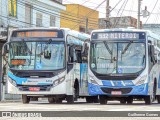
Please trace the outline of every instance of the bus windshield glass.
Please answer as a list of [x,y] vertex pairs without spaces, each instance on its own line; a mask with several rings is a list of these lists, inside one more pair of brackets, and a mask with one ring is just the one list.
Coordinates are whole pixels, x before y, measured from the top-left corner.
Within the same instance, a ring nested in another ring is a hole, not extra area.
[[90,65],[91,69],[95,72],[101,74],[132,74],[137,73],[144,69],[145,67],[145,43],[143,42],[125,41],[127,42],[113,42],[103,41],[101,42],[95,42],[91,44],[91,48]]
[[23,41],[19,41],[17,42],[12,42],[10,43],[9,58],[9,64],[11,69],[22,70],[54,70],[61,69],[65,67],[65,49],[64,42],[57,42],[53,41],[47,42],[49,41],[41,42],[31,42]]

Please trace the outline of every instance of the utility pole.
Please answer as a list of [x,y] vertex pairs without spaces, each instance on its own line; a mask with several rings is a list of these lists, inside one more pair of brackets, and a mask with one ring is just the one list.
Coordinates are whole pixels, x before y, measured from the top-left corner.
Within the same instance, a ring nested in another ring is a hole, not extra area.
[[85,33],[88,33],[88,17],[86,17],[86,22]]
[[137,29],[140,29],[140,13],[141,1],[143,0],[138,0],[138,10],[137,23]]
[[106,24],[106,28],[110,28],[110,20],[109,22],[110,11],[109,0],[106,0],[106,19],[105,20]]

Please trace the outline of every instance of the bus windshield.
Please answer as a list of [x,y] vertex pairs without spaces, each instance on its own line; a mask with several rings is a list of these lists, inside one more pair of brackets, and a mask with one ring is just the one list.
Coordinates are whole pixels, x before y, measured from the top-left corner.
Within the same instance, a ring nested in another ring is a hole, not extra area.
[[65,67],[65,51],[64,42],[57,42],[53,41],[47,42],[49,41],[41,42],[29,42],[20,41],[16,42],[12,42],[10,43],[9,58],[9,64],[11,69],[22,70],[54,70],[61,69]]
[[144,69],[145,67],[145,43],[135,42],[131,41],[121,42],[113,42],[104,41],[100,42],[92,43],[91,46],[90,65],[91,69],[92,70],[97,73],[102,74],[132,74],[137,73]]

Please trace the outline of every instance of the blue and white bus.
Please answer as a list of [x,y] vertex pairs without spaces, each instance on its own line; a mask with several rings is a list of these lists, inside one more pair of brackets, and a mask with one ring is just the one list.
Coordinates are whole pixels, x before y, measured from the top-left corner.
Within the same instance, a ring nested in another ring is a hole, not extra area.
[[22,94],[22,99],[23,103],[28,103],[32,100],[38,100],[39,97],[47,97],[50,103],[60,103],[65,100],[69,103],[73,103],[79,97],[86,97],[86,99],[93,102],[98,100],[98,96],[89,96],[88,93],[88,61],[87,59],[88,53],[87,49],[89,44],[85,41],[88,41],[90,37],[89,35],[81,33],[65,28],[61,29],[57,28],[25,28],[23,29],[16,29],[11,31],[9,36],[8,41],[4,46],[4,54],[8,52],[8,64],[7,83],[8,93],[13,94]]
[[159,104],[160,102],[160,37],[150,31],[145,30],[131,29],[116,28],[112,29],[94,30],[91,35],[90,51],[89,64],[89,95],[99,95],[100,104],[105,104],[111,100],[118,100],[122,103],[127,103],[132,104],[134,99],[139,100],[144,100],[146,104],[151,104],[156,98]]

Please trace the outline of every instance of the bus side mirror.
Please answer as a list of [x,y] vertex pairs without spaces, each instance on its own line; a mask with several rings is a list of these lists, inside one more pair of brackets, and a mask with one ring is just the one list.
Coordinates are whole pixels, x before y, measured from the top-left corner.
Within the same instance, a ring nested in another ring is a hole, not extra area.
[[7,61],[5,58],[6,54],[9,53],[9,43],[5,43],[3,46],[2,51],[2,55],[4,60]]
[[69,46],[69,50],[68,63],[73,63],[74,59],[74,47],[73,46]]
[[70,46],[69,49],[69,56],[72,57],[74,56],[74,50],[73,46]]

